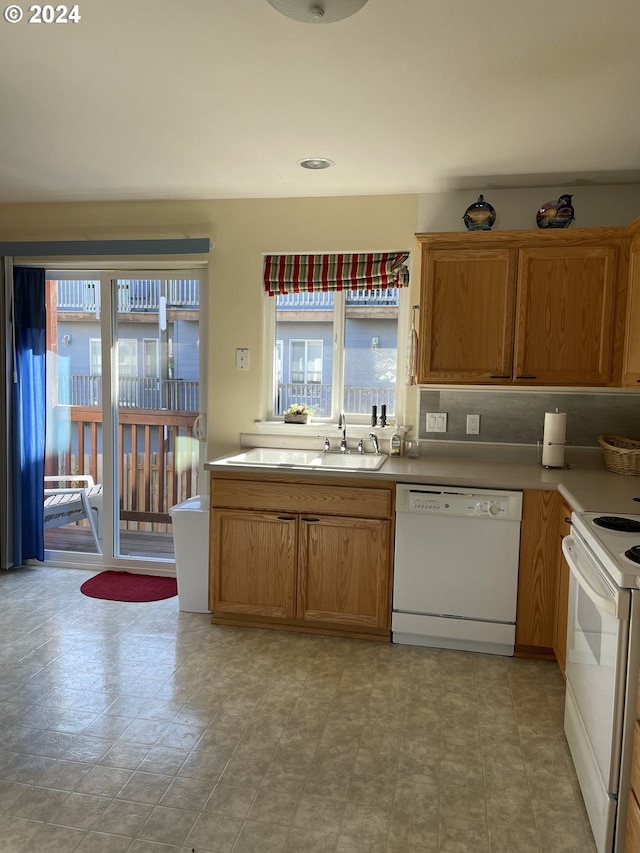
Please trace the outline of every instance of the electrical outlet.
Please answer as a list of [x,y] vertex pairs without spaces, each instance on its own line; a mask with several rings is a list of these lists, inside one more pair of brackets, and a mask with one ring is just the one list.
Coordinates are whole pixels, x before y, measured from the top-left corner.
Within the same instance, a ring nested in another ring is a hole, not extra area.
[[480,430],[480,415],[476,414],[467,414],[466,433],[470,435],[472,434],[475,435],[479,434]]
[[447,432],[447,421],[448,417],[447,413],[426,413],[426,432]]
[[249,370],[249,348],[236,348],[236,368],[240,370]]

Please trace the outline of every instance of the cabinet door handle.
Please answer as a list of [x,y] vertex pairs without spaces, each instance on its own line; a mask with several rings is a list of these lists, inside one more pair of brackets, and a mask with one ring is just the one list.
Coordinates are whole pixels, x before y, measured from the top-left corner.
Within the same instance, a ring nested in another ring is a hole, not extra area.
[[536,375],[520,375],[515,377],[517,379],[535,379],[537,378]]
[[277,516],[278,520],[287,521],[295,521],[295,516]]
[[569,517],[565,517],[564,520],[564,522],[568,524],[572,524],[572,522],[570,518]]
[[508,375],[490,375],[490,377],[488,378],[495,379],[508,379],[511,377]]
[[302,518],[301,520],[304,522],[318,522],[321,520],[318,518]]

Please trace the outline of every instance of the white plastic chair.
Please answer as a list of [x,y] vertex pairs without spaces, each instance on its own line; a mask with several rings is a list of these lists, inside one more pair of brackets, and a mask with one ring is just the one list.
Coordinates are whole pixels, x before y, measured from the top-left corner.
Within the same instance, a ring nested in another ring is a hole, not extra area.
[[102,537],[102,513],[103,509],[102,484],[95,484],[92,475],[52,475],[43,477],[45,482],[56,483],[66,482],[75,483],[84,483],[84,486],[57,487],[45,488],[43,528],[47,529],[66,525],[72,522],[87,519],[95,543],[97,552],[102,553],[101,541]]

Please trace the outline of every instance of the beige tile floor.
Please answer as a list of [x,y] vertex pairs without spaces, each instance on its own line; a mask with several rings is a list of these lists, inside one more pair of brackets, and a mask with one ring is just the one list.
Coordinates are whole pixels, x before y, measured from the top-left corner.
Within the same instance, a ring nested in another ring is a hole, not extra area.
[[208,615],[179,613],[177,598],[146,604],[122,604],[85,598],[78,589],[90,572],[37,567],[0,574],[0,808],[0,850],[7,853],[323,853],[417,853],[422,850],[468,853],[594,853],[595,849],[562,730],[563,682],[556,665],[448,651],[246,629],[211,626]]

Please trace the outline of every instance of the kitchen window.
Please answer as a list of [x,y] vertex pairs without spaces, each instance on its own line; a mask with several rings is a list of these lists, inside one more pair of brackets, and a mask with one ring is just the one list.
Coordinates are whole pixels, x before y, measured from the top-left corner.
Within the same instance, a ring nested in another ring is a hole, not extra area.
[[[402,287],[409,281],[402,271],[408,253],[386,253],[392,275],[371,277],[371,259],[382,255],[326,256],[267,256],[278,259],[278,269],[265,267],[265,288],[271,298],[267,300],[268,374],[270,378],[269,397],[272,401],[269,416],[277,420],[292,403],[301,403],[310,408],[316,418],[335,419],[340,411],[361,417],[363,423],[370,415],[372,406],[386,405],[388,416],[394,416],[396,409],[398,366],[398,322]],[[343,258],[351,258],[351,267],[344,260],[345,280],[336,282],[327,279],[335,267],[340,267]],[[283,269],[287,276],[293,271],[292,282],[282,282]],[[356,267],[359,274],[366,267],[367,276],[355,280]],[[369,283],[379,283],[380,287],[367,287]]]

